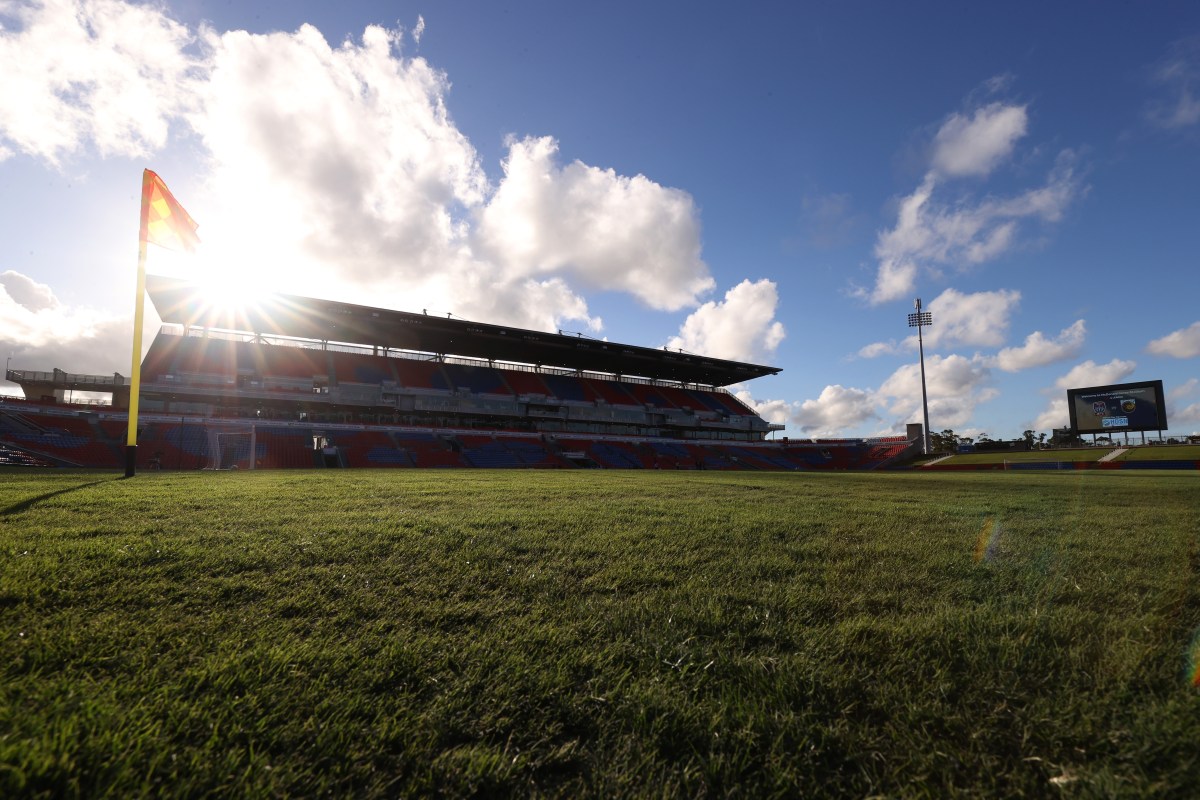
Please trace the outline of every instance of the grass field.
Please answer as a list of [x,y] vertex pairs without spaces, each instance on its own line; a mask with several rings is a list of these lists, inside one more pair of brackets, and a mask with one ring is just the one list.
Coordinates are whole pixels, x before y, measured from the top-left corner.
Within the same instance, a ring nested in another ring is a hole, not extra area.
[[939,465],[970,464],[1000,464],[1006,461],[1013,462],[1094,462],[1112,452],[1113,448],[1083,448],[1030,451],[999,451],[956,454],[945,460],[939,462]]
[[1200,461],[1200,445],[1176,445],[1172,446],[1135,447],[1118,456],[1118,460],[1185,460]]
[[[1003,451],[957,454],[938,462],[939,466],[973,464],[1001,464],[1006,462],[1094,462],[1113,452],[1118,447],[1089,448],[1022,451]],[[1190,445],[1173,445],[1169,446],[1151,446],[1131,447],[1115,457],[1114,461],[1200,461],[1200,446]]]
[[128,481],[97,473],[0,472],[0,797],[301,795],[594,796],[1189,796],[1200,783],[1200,473],[1005,473],[781,474],[377,470],[143,475]]

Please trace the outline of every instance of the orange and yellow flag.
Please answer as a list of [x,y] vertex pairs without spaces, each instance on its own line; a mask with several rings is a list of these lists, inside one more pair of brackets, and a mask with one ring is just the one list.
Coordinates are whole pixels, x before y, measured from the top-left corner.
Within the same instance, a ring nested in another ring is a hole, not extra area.
[[198,225],[177,201],[158,175],[147,168],[143,174],[141,220],[141,241],[176,250],[194,251],[199,242],[196,232]]

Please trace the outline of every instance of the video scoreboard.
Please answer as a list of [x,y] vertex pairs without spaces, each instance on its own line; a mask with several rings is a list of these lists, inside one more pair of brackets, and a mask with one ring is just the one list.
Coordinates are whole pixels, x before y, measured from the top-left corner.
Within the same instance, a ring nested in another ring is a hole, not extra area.
[[1164,430],[1168,428],[1162,380],[1144,382],[1069,389],[1067,395],[1070,418],[1070,428],[1077,434]]

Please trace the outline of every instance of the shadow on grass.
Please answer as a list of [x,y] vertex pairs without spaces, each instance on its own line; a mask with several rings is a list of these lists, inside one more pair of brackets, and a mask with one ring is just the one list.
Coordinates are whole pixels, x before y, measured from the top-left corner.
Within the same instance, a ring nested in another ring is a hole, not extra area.
[[19,502],[0,510],[0,516],[11,516],[25,511],[44,500],[115,480],[118,478],[107,478],[42,494]]

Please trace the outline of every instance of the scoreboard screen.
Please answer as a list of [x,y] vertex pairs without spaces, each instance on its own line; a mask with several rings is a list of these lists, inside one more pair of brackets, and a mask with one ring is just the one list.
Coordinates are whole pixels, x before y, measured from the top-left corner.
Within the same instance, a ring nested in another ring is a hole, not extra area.
[[1167,430],[1166,413],[1162,380],[1145,382],[1070,389],[1067,393],[1071,429],[1077,434]]

